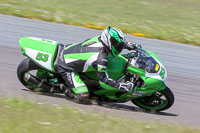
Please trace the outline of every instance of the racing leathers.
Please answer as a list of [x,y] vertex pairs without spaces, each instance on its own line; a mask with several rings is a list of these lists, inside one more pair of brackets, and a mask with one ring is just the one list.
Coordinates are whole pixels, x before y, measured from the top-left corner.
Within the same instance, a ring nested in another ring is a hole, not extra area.
[[89,97],[89,93],[87,87],[81,79],[79,74],[82,73],[92,71],[96,71],[98,79],[99,79],[99,84],[102,88],[106,88],[110,87],[118,89],[119,87],[123,88],[123,84],[118,83],[117,81],[110,78],[109,77],[107,71],[108,55],[109,51],[103,45],[99,39],[99,35],[95,37],[91,38],[81,43],[71,44],[72,45],[67,45],[62,52],[60,58],[58,65],[58,71],[65,81],[67,86],[73,91],[75,95],[74,95],[78,100],[77,102],[81,103],[87,101]]

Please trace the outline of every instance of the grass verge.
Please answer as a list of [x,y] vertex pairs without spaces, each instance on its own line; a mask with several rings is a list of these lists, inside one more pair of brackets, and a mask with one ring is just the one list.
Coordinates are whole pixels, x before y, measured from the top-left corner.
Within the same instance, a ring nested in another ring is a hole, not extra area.
[[153,133],[157,132],[162,133],[166,133],[170,132],[177,133],[200,133],[200,129],[194,129],[188,128],[178,125],[167,124],[142,122],[130,120],[119,118],[108,117],[108,116],[102,114],[98,114],[87,112],[83,110],[78,109],[67,106],[51,105],[45,105],[41,103],[30,102],[22,100],[16,99],[4,99],[0,98],[0,133],[60,133],[64,132],[71,133],[121,133],[126,132],[149,133]]
[[90,28],[103,29],[110,25],[122,29],[124,32],[133,34],[134,35],[147,37],[179,42],[200,45],[200,16],[199,18],[200,10],[200,1],[198,0],[133,0],[122,0],[124,1],[116,0],[83,0],[85,1],[79,0],[36,0],[4,0],[0,2],[0,13],[23,17],[34,18],[54,22],[83,26]]

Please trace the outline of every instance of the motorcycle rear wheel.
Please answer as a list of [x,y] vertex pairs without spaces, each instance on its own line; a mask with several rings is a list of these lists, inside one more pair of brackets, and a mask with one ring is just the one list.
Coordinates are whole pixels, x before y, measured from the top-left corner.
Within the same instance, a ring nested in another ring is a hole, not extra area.
[[35,89],[34,85],[31,85],[31,83],[29,83],[25,80],[25,76],[28,76],[26,75],[29,71],[34,70],[42,69],[40,67],[30,60],[30,59],[27,58],[23,60],[18,66],[17,70],[17,74],[18,78],[22,84],[26,87],[31,90],[34,90]]
[[44,92],[48,91],[43,88],[37,86],[37,85],[30,82],[29,81],[28,79],[31,77],[35,78],[38,82],[41,82],[43,80],[47,80],[47,78],[45,74],[44,76],[46,77],[41,77],[41,76],[39,77],[38,73],[41,72],[39,73],[43,72],[41,73],[47,73],[47,71],[46,71],[39,66],[29,59],[27,58],[28,59],[24,59],[19,65],[17,69],[17,74],[18,78],[23,85],[27,88],[33,91],[40,91]]
[[156,112],[165,110],[169,108],[173,105],[174,101],[174,95],[172,91],[167,87],[163,90],[158,92],[153,93],[151,96],[142,97],[142,98],[133,99],[131,102],[137,106],[143,109],[150,111],[156,111]]

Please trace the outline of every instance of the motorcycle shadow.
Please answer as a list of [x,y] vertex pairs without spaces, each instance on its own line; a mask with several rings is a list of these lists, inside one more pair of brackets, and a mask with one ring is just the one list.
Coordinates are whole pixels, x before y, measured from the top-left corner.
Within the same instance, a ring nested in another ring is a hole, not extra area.
[[61,98],[66,99],[66,96],[64,94],[58,93],[50,93],[46,92],[34,91],[26,89],[21,89],[24,91],[31,92],[29,93],[40,95],[53,97],[57,98]]
[[149,111],[142,109],[138,107],[128,105],[124,104],[115,103],[99,102],[98,101],[97,105],[108,108],[120,110],[129,111],[139,112],[143,113],[147,113],[156,115],[169,116],[179,116],[176,114],[164,112],[161,112]]
[[[107,102],[101,102],[94,100],[92,100],[91,103],[93,105],[95,105],[108,108],[113,109],[128,111],[132,111],[137,112],[146,113],[158,115],[169,116],[177,116],[179,115],[175,114],[165,112],[161,112],[149,111],[142,109],[138,107],[128,105],[124,104],[117,103]],[[53,97],[57,98],[61,98],[74,102],[71,100],[66,98],[66,96],[64,95],[59,94],[55,93],[49,93],[37,92],[25,89],[21,89],[24,91],[29,91],[35,94],[39,94],[40,95]]]

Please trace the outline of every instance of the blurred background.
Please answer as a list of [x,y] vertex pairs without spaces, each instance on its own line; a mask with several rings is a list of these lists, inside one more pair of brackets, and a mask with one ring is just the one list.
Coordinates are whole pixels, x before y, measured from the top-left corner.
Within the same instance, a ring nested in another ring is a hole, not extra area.
[[[154,132],[165,133],[171,132],[178,133],[200,133],[200,117],[199,113],[200,105],[200,64],[199,60],[200,56],[200,0],[83,0],[0,0],[0,100],[0,133],[56,133],[60,132],[75,133],[120,133],[125,132],[156,133]],[[65,99],[65,97],[48,96],[27,91],[18,80],[16,74],[17,65],[25,58],[22,54],[18,42],[21,37],[30,36],[51,39],[66,44],[84,41],[86,39],[100,34],[109,25],[119,28],[126,33],[127,42],[128,41],[142,45],[144,49],[153,51],[158,55],[168,72],[167,86],[171,88],[175,95],[175,103],[169,110],[159,113],[151,113],[143,112],[138,108],[129,103],[123,104],[99,106],[95,105],[82,105],[74,103]]]
[[200,0],[133,0],[108,0],[64,0],[22,0],[0,0],[0,13],[22,17],[25,17],[35,19],[39,19],[47,21],[67,24],[72,25],[82,26],[100,29],[104,29],[109,25],[122,29],[124,32],[140,36],[144,36],[147,37],[173,41],[192,44],[196,45],[200,45],[200,38],[199,40],[200,32],[200,19],[199,15],[200,11]]

